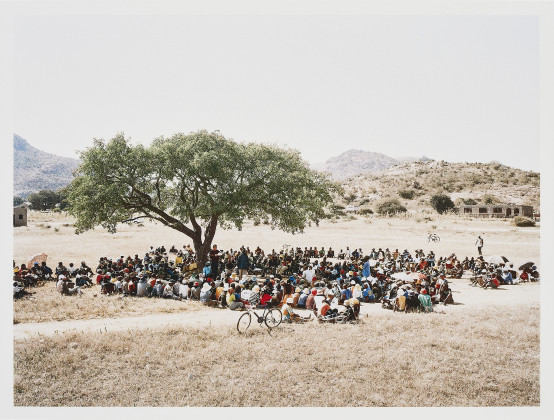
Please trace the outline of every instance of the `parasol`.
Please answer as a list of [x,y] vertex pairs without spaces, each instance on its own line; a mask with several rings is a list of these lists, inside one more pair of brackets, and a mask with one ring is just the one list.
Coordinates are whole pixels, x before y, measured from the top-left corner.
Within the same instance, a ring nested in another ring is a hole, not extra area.
[[27,267],[32,267],[35,262],[39,263],[40,264],[47,261],[47,254],[43,253],[39,254],[37,254],[32,257],[31,258],[27,264]]
[[425,279],[427,277],[422,273],[418,272],[414,272],[409,275],[415,280]]
[[492,256],[486,261],[490,264],[503,264],[509,261],[508,260],[506,257],[497,255],[493,255],[495,256]]
[[536,265],[532,262],[528,262],[524,264],[519,267],[519,270],[525,270],[530,268],[534,265]]
[[391,275],[391,278],[398,280],[406,281],[409,282],[413,282],[414,280],[410,275],[404,272],[399,272]]

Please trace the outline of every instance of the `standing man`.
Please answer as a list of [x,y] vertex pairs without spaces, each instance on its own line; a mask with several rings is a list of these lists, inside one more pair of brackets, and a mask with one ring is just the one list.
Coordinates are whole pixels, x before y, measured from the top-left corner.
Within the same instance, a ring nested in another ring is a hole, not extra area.
[[219,271],[219,259],[220,253],[218,249],[217,250],[217,245],[213,245],[213,249],[209,251],[209,256],[211,263],[211,272],[210,274],[212,279],[216,279],[218,277]]
[[479,256],[482,256],[482,249],[484,242],[481,236],[478,236],[477,240],[476,241],[477,248],[478,250]]
[[239,270],[239,277],[241,280],[245,274],[247,276],[250,263],[248,256],[246,252],[246,249],[244,247],[240,250],[242,251],[239,257],[238,256],[237,266]]

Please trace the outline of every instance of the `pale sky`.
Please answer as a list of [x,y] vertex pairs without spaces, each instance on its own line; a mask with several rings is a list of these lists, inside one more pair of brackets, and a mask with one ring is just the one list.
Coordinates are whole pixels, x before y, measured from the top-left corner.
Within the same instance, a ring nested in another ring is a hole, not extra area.
[[53,16],[18,16],[15,20],[15,90],[14,131],[42,150],[60,155],[77,157],[76,151],[91,146],[93,137],[108,139],[122,130],[134,142],[148,143],[157,136],[203,129],[220,130],[224,136],[240,141],[272,142],[297,148],[310,163],[322,162],[349,149],[362,149],[395,157],[424,155],[439,160],[481,162],[496,160],[518,168],[538,170],[539,126],[539,23],[537,16],[329,16],[315,15],[217,16],[57,15]]

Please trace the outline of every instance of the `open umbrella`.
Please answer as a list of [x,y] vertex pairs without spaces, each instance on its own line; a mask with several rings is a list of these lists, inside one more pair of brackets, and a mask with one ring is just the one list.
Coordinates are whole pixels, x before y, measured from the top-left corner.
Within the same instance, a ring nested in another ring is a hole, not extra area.
[[398,280],[406,281],[409,282],[413,282],[414,280],[410,275],[404,272],[399,272],[391,275],[391,278]]
[[532,262],[528,262],[524,264],[519,267],[519,270],[525,270],[530,268],[534,265],[536,265]]
[[493,255],[495,256],[492,256],[486,261],[490,264],[503,264],[509,261],[508,260],[506,257],[497,255]]
[[27,264],[27,267],[32,267],[35,262],[39,263],[40,264],[47,261],[47,254],[43,253],[39,254],[37,254],[32,257],[31,258]]
[[414,280],[426,279],[425,278],[426,276],[422,273],[417,272],[413,272],[409,274]]

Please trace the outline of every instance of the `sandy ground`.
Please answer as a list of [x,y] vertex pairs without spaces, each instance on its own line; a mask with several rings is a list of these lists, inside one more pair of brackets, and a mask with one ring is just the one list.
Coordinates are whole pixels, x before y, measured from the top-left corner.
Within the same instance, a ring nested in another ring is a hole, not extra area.
[[[483,253],[485,257],[501,254],[517,265],[533,260],[540,267],[540,227],[520,228],[512,226],[508,219],[474,219],[435,215],[429,220],[419,217],[395,218],[373,218],[359,217],[355,220],[334,222],[324,221],[318,226],[307,227],[303,234],[291,235],[263,225],[255,226],[247,221],[241,231],[218,229],[213,243],[224,249],[237,249],[244,244],[252,249],[258,246],[267,251],[274,249],[279,250],[284,244],[303,247],[331,247],[335,250],[361,248],[367,253],[372,248],[407,249],[412,252],[416,249],[433,250],[437,256],[447,256],[454,252],[459,258],[477,256],[475,242],[477,235],[482,235],[485,242]],[[174,230],[159,224],[146,223],[144,227],[121,225],[116,234],[111,234],[101,228],[78,235],[74,235],[73,218],[58,215],[30,212],[29,226],[14,228],[14,259],[17,264],[27,262],[31,256],[43,252],[49,255],[49,263],[53,268],[58,261],[79,263],[82,259],[94,266],[101,256],[115,257],[139,254],[143,256],[150,246],[180,247],[193,243],[188,237]],[[428,235],[432,232],[438,234],[441,239],[439,243],[428,243]]]

